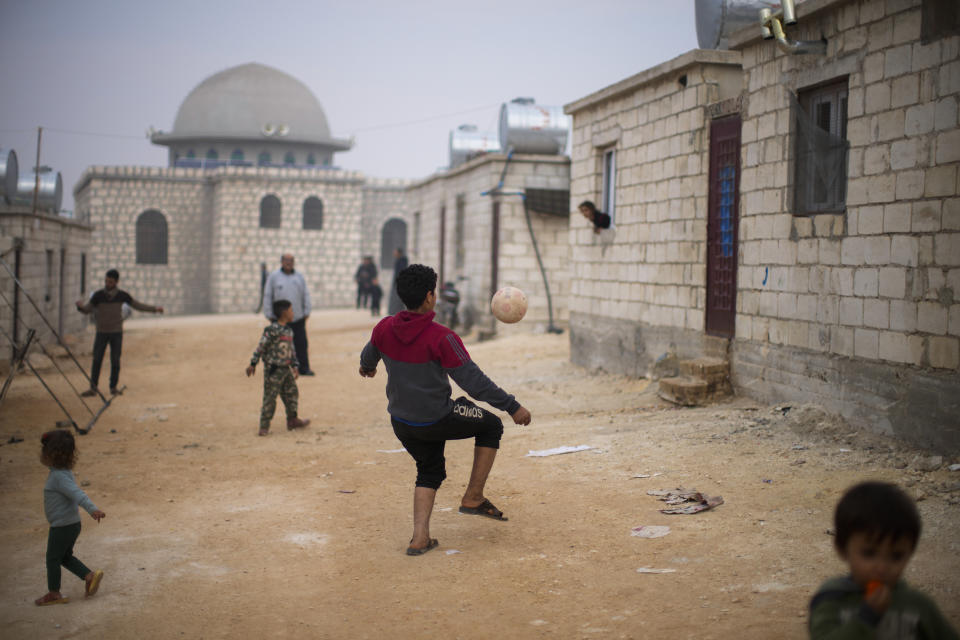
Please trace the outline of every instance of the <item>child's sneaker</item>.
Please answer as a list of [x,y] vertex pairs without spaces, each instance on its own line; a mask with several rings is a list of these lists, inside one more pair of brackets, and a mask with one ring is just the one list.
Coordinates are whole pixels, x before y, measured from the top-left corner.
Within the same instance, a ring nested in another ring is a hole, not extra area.
[[310,419],[304,420],[294,417],[295,418],[287,418],[287,429],[292,430],[296,429],[303,428],[309,425]]
[[265,436],[269,435],[269,430],[267,429],[261,428],[258,433],[258,436]]

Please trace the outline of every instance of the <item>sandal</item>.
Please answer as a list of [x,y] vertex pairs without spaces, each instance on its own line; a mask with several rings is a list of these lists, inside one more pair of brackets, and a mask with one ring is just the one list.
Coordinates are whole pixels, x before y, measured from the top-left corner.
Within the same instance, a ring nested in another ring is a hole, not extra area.
[[504,516],[502,511],[495,507],[488,499],[484,499],[483,503],[474,507],[459,506],[459,512],[464,514],[479,515],[507,522],[508,518]]
[[258,436],[268,436],[269,434],[269,430],[267,429],[260,429],[258,433]]
[[422,548],[418,548],[408,547],[406,551],[406,555],[411,556],[415,556],[422,555],[435,548],[440,544],[436,538],[431,538],[429,541],[427,546]]
[[89,581],[85,580],[86,584],[85,589],[85,597],[91,597],[97,593],[104,574],[103,570],[97,570],[91,573],[91,577]]
[[49,593],[44,596],[35,600],[35,604],[38,606],[45,606],[59,604],[66,604],[70,602],[69,597],[64,596],[56,597]]

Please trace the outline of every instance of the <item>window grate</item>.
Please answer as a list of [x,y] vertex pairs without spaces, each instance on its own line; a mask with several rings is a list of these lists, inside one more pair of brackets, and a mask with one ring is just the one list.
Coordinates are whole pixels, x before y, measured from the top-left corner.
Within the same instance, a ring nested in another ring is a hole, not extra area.
[[849,144],[846,138],[847,112],[847,85],[845,80],[813,89],[800,92],[799,96],[790,95],[795,129],[795,191],[794,208],[796,214],[809,214],[844,211],[846,194]]

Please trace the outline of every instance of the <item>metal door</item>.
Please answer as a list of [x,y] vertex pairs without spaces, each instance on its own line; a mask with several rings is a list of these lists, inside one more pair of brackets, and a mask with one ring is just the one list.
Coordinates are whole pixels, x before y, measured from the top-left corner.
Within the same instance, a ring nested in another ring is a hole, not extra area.
[[740,169],[740,150],[741,118],[737,115],[714,120],[711,124],[707,240],[707,271],[706,330],[708,334],[733,338],[735,331],[737,248]]

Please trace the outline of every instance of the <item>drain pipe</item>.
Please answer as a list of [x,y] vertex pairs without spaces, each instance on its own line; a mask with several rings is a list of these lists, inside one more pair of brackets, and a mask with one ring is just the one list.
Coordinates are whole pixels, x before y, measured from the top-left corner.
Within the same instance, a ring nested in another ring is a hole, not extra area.
[[825,39],[814,41],[795,41],[788,39],[782,25],[793,25],[797,23],[794,0],[783,0],[781,11],[774,12],[769,8],[760,9],[760,19],[761,33],[764,39],[776,39],[778,49],[790,55],[802,55],[806,54],[825,55],[827,44]]
[[564,330],[555,326],[552,306],[552,302],[547,275],[543,263],[533,227],[525,191],[505,192],[501,190],[503,186],[506,173],[514,152],[512,146],[508,151],[507,158],[497,186],[490,190],[481,192],[481,196],[520,196],[523,205],[526,223],[544,285],[548,308],[548,333],[562,334]]

